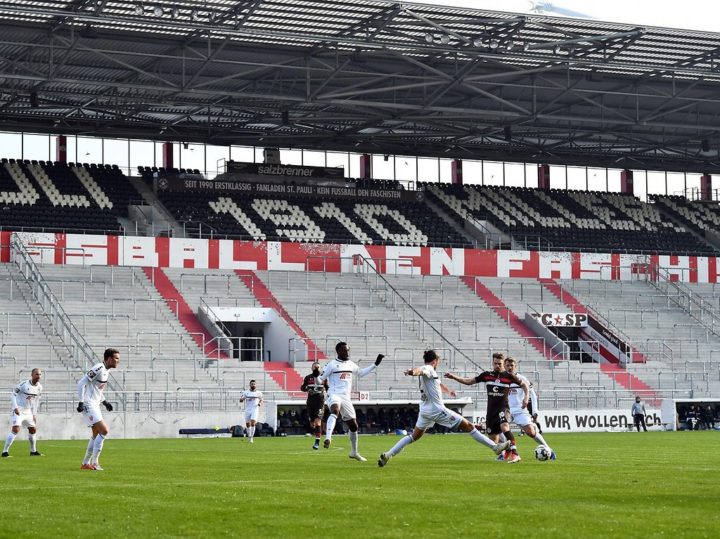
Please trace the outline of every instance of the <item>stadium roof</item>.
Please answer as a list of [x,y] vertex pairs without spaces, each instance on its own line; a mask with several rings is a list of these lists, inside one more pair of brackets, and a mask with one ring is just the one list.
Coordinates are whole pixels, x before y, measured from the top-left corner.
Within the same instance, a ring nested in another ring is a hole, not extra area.
[[72,0],[0,0],[0,129],[78,135],[341,150],[347,151],[720,173],[720,34],[397,2],[342,0],[160,0],[156,1]]

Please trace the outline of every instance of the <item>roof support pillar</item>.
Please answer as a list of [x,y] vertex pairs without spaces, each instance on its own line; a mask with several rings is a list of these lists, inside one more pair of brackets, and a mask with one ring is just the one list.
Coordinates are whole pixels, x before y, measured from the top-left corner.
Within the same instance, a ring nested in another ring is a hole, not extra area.
[[708,174],[703,174],[700,179],[700,200],[708,201],[712,200],[712,176]]
[[359,156],[360,162],[360,179],[372,179],[372,159],[371,155],[367,154],[363,154]]
[[548,164],[538,164],[538,188],[550,190],[550,168]]
[[57,135],[55,147],[56,154],[55,161],[62,163],[67,163],[67,137],[64,135]]
[[173,142],[163,142],[162,149],[162,155],[163,167],[167,170],[174,168]]
[[453,159],[451,166],[451,183],[454,185],[463,185],[463,164],[462,160],[458,159]]
[[633,171],[628,169],[621,170],[621,194],[627,194],[632,195],[634,194],[634,190]]

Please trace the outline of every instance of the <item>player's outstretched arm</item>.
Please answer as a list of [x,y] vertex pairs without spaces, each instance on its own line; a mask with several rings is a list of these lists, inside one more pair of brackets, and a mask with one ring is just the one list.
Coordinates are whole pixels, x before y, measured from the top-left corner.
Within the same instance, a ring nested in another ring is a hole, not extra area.
[[416,367],[405,370],[404,373],[407,376],[419,376],[423,373],[420,367]]
[[441,383],[440,386],[441,391],[445,394],[451,397],[456,397],[457,395],[456,391],[452,390],[445,385],[446,384]]
[[475,377],[461,377],[456,375],[452,373],[445,373],[444,377],[453,380],[464,385],[474,385],[476,382]]

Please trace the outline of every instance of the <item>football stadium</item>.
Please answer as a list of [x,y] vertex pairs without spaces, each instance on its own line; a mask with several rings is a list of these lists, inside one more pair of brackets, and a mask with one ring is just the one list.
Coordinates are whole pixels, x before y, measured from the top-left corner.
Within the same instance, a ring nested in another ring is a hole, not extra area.
[[716,537],[720,473],[720,187],[720,33],[676,28],[669,12],[666,24],[611,22],[540,2],[503,3],[323,0],[0,0],[0,400],[9,416],[0,433],[0,537],[478,537],[486,534],[537,537]]

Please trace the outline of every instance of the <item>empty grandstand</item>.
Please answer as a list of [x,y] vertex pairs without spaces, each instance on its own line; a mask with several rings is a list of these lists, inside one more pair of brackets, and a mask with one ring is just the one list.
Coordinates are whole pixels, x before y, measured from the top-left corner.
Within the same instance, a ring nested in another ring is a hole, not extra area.
[[[2,4],[5,54],[25,59],[0,65],[0,118],[7,140],[21,140],[14,156],[4,149],[0,171],[0,381],[9,387],[38,365],[46,371],[44,411],[65,418],[74,408],[74,383],[108,345],[120,349],[123,362],[111,379],[111,400],[132,419],[124,424],[126,436],[177,435],[177,413],[190,423],[209,413],[217,423],[236,416],[249,379],[256,379],[270,404],[263,419],[275,427],[277,406],[297,407],[303,398],[298,386],[311,361],[333,358],[335,342],[346,340],[360,365],[384,353],[383,367],[356,384],[354,397],[368,409],[414,400],[412,383],[401,374],[429,348],[440,350],[448,369],[467,377],[488,367],[493,350],[511,354],[539,392],[544,409],[626,409],[639,393],[658,411],[662,401],[720,397],[718,260],[720,211],[711,176],[720,172],[716,102],[706,99],[720,84],[711,56],[720,44],[717,34],[697,33],[690,42],[678,31],[471,10],[377,2],[365,6],[346,0],[320,5],[288,1],[230,5],[216,1],[211,21],[182,8],[173,18],[163,11],[150,22],[128,1],[71,9],[70,2]],[[452,403],[472,415],[482,408],[483,393],[472,387]],[[296,3],[326,22],[326,29],[309,28],[300,14],[282,7]],[[579,313],[577,325],[550,323]],[[141,416],[152,413],[160,427],[147,426]],[[52,436],[70,437],[59,423]]]

